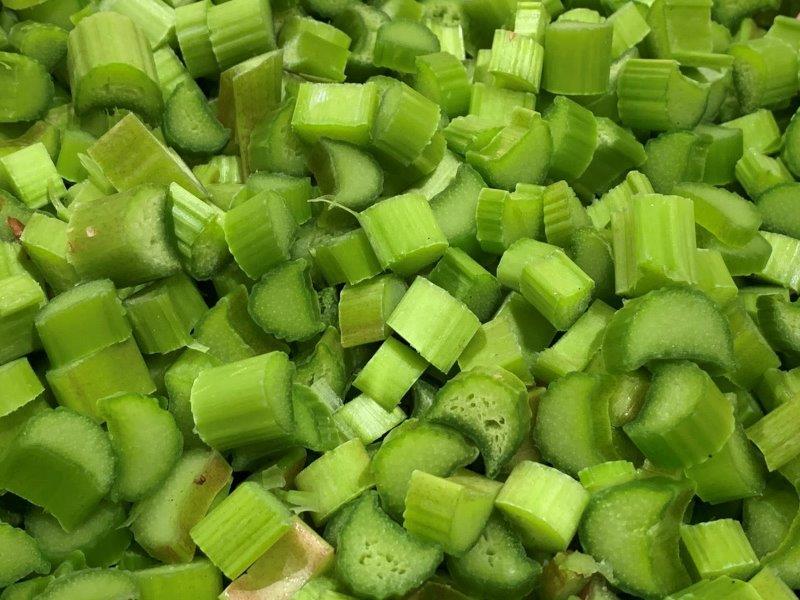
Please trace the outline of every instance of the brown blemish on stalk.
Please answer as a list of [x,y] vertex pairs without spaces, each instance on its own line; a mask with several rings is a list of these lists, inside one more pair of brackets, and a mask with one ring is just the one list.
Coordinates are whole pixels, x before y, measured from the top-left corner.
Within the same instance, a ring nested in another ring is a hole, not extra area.
[[24,230],[24,224],[17,219],[9,216],[6,220],[7,225],[16,239],[20,238]]
[[206,475],[202,474],[193,480],[193,483],[200,486],[205,484],[207,479],[206,480]]

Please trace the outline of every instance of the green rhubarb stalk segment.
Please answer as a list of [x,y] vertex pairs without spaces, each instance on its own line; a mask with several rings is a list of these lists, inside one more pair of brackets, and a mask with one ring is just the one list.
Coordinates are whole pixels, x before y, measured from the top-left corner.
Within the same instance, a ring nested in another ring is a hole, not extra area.
[[776,0],[200,0],[0,0],[0,600],[790,600],[800,588],[800,225],[800,28],[795,3]]

